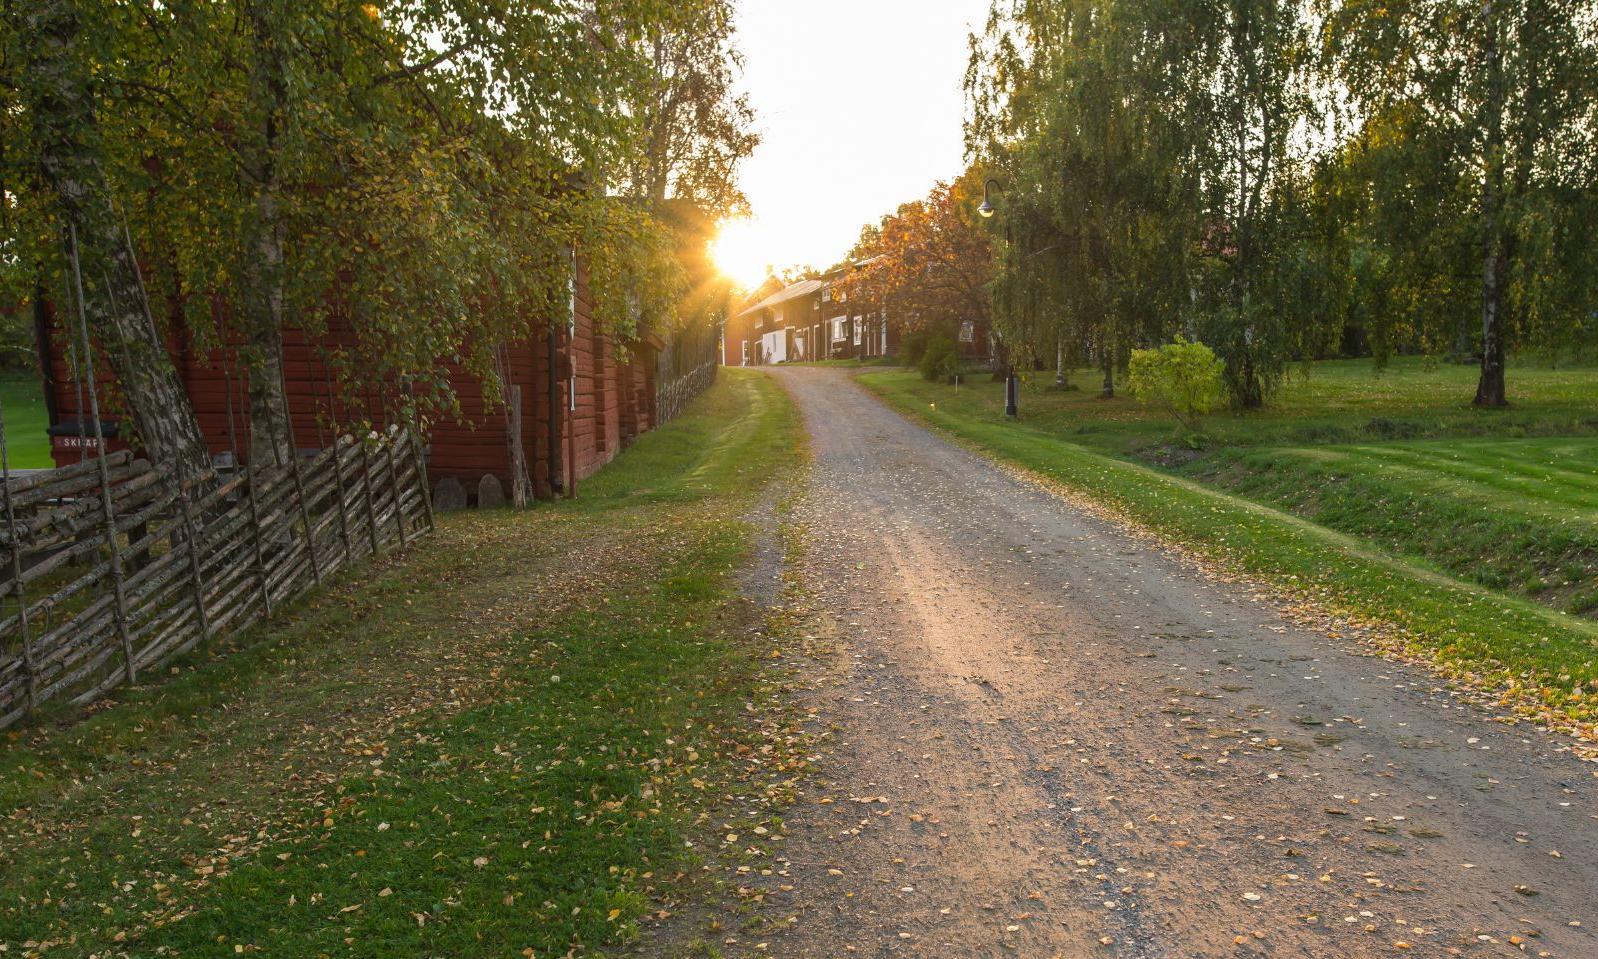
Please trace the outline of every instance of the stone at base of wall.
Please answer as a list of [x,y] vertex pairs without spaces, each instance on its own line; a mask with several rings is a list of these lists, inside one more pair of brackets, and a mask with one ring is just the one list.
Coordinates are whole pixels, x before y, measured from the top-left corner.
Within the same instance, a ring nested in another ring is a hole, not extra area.
[[447,512],[458,511],[466,508],[468,504],[466,488],[456,477],[446,477],[438,482],[434,489],[432,501],[433,509],[437,512]]
[[478,497],[477,506],[481,509],[503,506],[506,500],[502,482],[493,474],[485,474],[481,479],[478,486]]

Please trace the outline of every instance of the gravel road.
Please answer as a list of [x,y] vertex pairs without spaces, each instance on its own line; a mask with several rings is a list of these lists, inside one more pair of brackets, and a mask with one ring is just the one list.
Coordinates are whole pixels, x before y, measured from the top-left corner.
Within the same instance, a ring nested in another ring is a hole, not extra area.
[[783,368],[773,371],[804,410],[816,458],[801,516],[811,539],[803,573],[840,638],[839,668],[811,693],[819,721],[837,728],[821,787],[793,809],[782,874],[772,877],[767,904],[785,928],[763,939],[766,954],[783,956],[1114,957],[1535,955],[1598,959],[1598,777],[1557,739],[1526,725],[1509,725],[1452,695],[1427,671],[1373,657],[1355,641],[1297,627],[1255,590],[1204,573],[1158,546],[1020,479],[891,412],[836,369]]

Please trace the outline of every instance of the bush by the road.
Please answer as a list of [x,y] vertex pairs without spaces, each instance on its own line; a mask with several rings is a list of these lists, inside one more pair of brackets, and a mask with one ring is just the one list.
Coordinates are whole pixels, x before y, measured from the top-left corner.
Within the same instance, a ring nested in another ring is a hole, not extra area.
[[1224,364],[1205,344],[1179,337],[1173,342],[1154,349],[1134,350],[1130,358],[1128,387],[1142,404],[1162,409],[1177,418],[1180,430],[1197,432],[1202,416],[1218,407],[1223,395]]
[[944,333],[936,333],[928,341],[918,364],[921,376],[927,380],[937,382],[951,382],[960,370],[960,359],[959,348],[953,338]]

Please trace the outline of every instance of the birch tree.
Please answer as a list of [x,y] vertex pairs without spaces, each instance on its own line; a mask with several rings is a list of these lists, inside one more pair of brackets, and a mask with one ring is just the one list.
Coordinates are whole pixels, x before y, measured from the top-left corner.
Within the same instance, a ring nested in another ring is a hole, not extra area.
[[[1404,132],[1381,142],[1367,184],[1375,204],[1403,204],[1404,179],[1385,176],[1414,150],[1426,148],[1445,182],[1438,196],[1463,198],[1460,214],[1474,238],[1479,320],[1473,341],[1481,365],[1474,402],[1487,408],[1507,405],[1506,362],[1512,346],[1572,345],[1593,332],[1595,245],[1590,234],[1594,183],[1598,178],[1598,32],[1598,14],[1589,0],[1404,0],[1382,3],[1324,2],[1326,52],[1351,96],[1363,129]],[[1389,249],[1427,240],[1387,228],[1374,236]],[[1429,334],[1446,336],[1432,317]],[[1407,279],[1416,286],[1429,281],[1424,275]],[[1432,272],[1431,282],[1448,282]]]
[[[153,321],[125,217],[113,198],[99,115],[101,91],[94,81],[94,66],[105,41],[91,32],[94,12],[78,0],[42,0],[34,4],[5,6],[6,60],[22,67],[15,75],[20,107],[29,119],[28,158],[49,201],[42,206],[54,213],[55,231],[63,242],[63,285],[69,291],[62,304],[81,313],[86,330],[102,348],[125,394],[135,398],[129,409],[136,434],[156,463],[172,466],[181,478],[197,477],[210,463],[190,402],[173,368],[163,340]],[[71,336],[75,317],[64,322]]]

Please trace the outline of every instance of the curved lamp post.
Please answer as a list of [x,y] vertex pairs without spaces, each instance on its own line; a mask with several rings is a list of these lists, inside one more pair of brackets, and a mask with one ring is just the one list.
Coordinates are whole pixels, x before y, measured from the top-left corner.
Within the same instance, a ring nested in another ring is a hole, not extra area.
[[[1007,418],[1014,419],[1018,418],[1018,379],[1012,363],[1007,363],[1006,372],[1006,387],[1005,414]],[[977,209],[978,214],[985,219],[993,217],[997,209],[993,201],[994,188],[1000,186],[999,181],[992,177],[985,179],[983,201]]]
[[983,200],[977,211],[983,218],[990,218],[996,213],[996,208],[992,201],[992,189],[1000,184],[996,179],[990,177],[985,182]]

